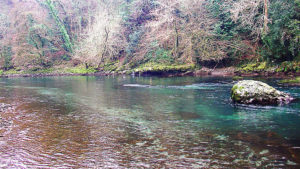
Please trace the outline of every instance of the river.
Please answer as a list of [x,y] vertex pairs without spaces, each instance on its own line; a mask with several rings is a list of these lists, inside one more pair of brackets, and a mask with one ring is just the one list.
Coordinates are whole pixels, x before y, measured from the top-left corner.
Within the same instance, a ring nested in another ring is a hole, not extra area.
[[[300,168],[300,102],[296,101],[288,105],[276,106],[256,106],[234,105],[230,99],[230,90],[234,83],[233,78],[207,77],[174,77],[170,78],[118,76],[102,77],[75,76],[71,77],[8,78],[0,79],[0,168],[7,168],[153,168]],[[276,85],[276,79],[258,79],[288,93],[300,99],[300,87],[288,87]]]

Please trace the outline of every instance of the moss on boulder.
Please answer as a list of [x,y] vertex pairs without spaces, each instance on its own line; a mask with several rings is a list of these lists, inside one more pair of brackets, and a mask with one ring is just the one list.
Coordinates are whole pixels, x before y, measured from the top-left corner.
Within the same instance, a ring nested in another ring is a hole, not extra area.
[[231,98],[233,102],[245,104],[258,104],[262,105],[279,104],[286,104],[295,99],[288,94],[280,91],[279,91],[265,83],[259,81],[249,80],[242,80],[244,81],[240,81],[234,85],[231,91]]

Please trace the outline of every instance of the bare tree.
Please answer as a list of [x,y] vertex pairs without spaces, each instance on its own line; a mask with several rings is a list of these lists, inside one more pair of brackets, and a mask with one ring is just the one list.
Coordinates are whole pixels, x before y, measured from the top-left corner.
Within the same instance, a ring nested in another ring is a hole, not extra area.
[[121,25],[121,17],[119,14],[118,4],[119,6],[122,1],[116,0],[112,1],[100,1],[100,3],[96,13],[94,15],[94,22],[90,21],[89,25],[90,24],[81,36],[76,49],[74,58],[78,59],[85,63],[87,67],[90,65],[100,67],[104,59],[112,57],[118,55],[120,49],[121,50],[124,43],[121,42],[122,40],[120,33]]
[[205,0],[156,0],[157,7],[152,12],[154,19],[146,23],[145,27],[147,31],[140,45],[141,47],[139,53],[142,58],[149,50],[155,50],[152,46],[148,45],[152,42],[158,41],[158,46],[153,47],[160,47],[172,51],[172,56],[176,59],[185,63],[194,62],[194,58],[198,58],[201,60],[211,59],[212,60],[218,60],[226,57],[225,50],[226,46],[222,46],[217,44],[231,44],[229,43],[221,42],[214,38],[213,29],[213,25],[217,20],[209,16],[209,13],[205,7]]
[[[256,39],[257,40],[260,38],[262,33],[266,33],[268,30],[268,22],[269,24],[268,15],[268,0],[241,0],[237,1],[231,1],[232,5],[232,8],[230,9],[232,21],[239,22],[241,23],[240,27],[248,27],[251,29],[251,33]],[[261,14],[259,10],[262,6],[263,4],[264,10],[264,14]]]

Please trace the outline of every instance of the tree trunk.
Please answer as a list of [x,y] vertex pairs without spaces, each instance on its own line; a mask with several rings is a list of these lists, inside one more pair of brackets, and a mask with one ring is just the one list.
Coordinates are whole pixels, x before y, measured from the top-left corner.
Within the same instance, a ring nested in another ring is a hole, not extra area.
[[266,33],[268,32],[268,0],[264,0],[264,31],[263,29],[264,33]]
[[100,68],[100,66],[103,60],[105,54],[107,50],[107,45],[109,33],[110,32],[105,26],[105,38],[103,50],[101,55],[100,62],[98,64],[98,68]]
[[176,59],[178,57],[178,53],[179,39],[178,31],[177,27],[176,20],[174,22],[175,36],[175,40],[174,51],[174,55]]

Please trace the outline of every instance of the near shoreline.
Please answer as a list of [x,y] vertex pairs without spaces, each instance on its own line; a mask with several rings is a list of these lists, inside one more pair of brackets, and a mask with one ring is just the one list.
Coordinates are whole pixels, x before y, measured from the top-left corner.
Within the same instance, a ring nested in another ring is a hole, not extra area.
[[[31,71],[30,73],[26,72],[21,72],[5,73],[5,72],[0,75],[0,78],[29,77],[36,77],[59,76],[102,76],[123,75],[146,76],[155,76],[168,77],[193,76],[197,77],[202,76],[216,76],[233,77],[238,80],[239,78],[248,77],[259,77],[276,78],[291,79],[296,78],[300,76],[300,72],[286,72],[264,71],[250,71],[246,72],[239,70],[239,68],[232,67],[211,69],[209,68],[203,67],[200,69],[189,69],[191,68],[183,69],[178,69],[160,70],[149,68],[145,69],[141,69],[118,71],[102,71],[104,70],[99,71],[95,70],[96,71],[81,71],[73,72],[75,71],[56,72],[54,71],[52,72],[44,70],[36,71],[37,72]],[[294,81],[294,84],[300,85],[300,81],[299,83]]]

